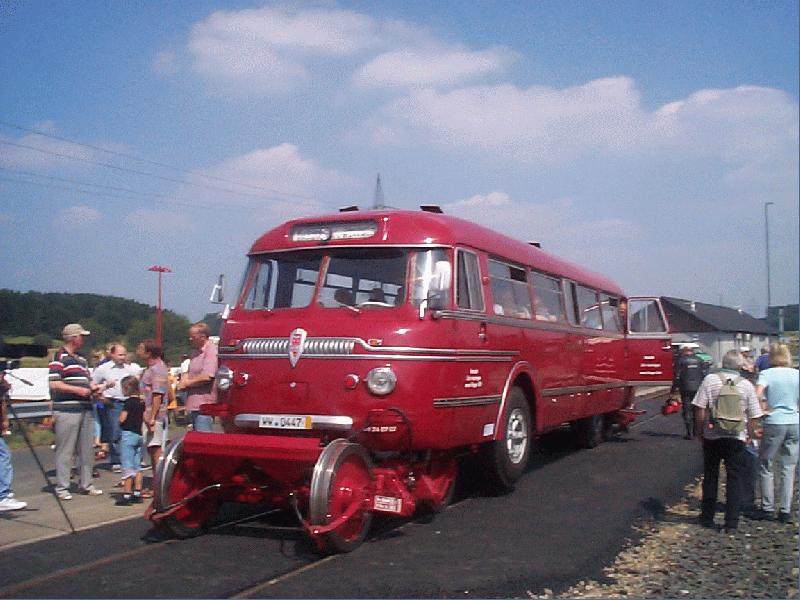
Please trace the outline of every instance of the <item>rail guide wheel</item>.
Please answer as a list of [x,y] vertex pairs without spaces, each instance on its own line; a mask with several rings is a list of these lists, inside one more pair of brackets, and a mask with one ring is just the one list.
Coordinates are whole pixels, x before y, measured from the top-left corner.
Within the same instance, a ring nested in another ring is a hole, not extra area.
[[359,546],[366,537],[372,521],[372,514],[368,503],[370,496],[369,488],[372,482],[372,464],[367,451],[363,446],[343,439],[336,439],[325,448],[315,464],[310,487],[309,504],[309,520],[312,525],[329,525],[347,515],[340,525],[322,534],[322,542],[327,549],[337,552],[350,552]]
[[[159,463],[155,475],[156,481],[153,506],[157,513],[167,510],[204,488],[208,482],[202,482],[191,468],[193,460],[188,460],[182,454],[183,438],[171,445]],[[208,523],[216,514],[220,503],[214,490],[198,495],[179,507],[170,514],[159,520],[159,524],[167,528],[178,538],[189,538],[197,536],[205,530]]]

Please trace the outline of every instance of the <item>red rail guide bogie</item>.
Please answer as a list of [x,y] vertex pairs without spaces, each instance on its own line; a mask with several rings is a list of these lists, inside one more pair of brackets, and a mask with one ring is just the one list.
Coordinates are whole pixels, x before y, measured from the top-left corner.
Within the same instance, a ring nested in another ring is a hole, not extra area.
[[220,367],[215,379],[218,403],[203,405],[200,410],[221,420],[223,432],[190,432],[168,449],[156,472],[156,493],[147,517],[183,538],[201,533],[224,501],[293,510],[301,526],[323,551],[348,552],[366,539],[374,513],[408,517],[421,511],[441,511],[453,496],[461,455],[475,455],[487,487],[509,492],[525,471],[537,436],[568,424],[581,445],[589,448],[626,429],[639,413],[633,403],[636,385],[670,385],[672,373],[669,327],[658,298],[626,296],[613,281],[528,244],[429,208],[421,211],[365,210],[290,221],[262,235],[251,247],[241,289],[226,311],[219,343]]

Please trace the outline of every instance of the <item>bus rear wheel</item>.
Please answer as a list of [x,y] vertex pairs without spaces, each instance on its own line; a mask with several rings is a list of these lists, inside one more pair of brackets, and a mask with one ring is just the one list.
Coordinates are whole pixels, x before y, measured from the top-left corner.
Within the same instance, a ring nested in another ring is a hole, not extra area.
[[513,387],[508,394],[506,406],[501,422],[501,427],[498,439],[489,444],[484,455],[485,463],[485,469],[490,488],[501,493],[513,490],[516,482],[523,475],[528,463],[532,446],[530,408],[524,391],[518,387]]

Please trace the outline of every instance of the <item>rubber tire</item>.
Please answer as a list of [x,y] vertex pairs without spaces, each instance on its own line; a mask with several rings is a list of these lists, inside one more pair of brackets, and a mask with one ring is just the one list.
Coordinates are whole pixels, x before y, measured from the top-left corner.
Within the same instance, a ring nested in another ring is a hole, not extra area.
[[604,434],[605,428],[605,419],[603,415],[595,415],[576,421],[574,430],[578,446],[585,449],[591,449],[597,447],[605,438]]
[[[513,490],[516,482],[524,473],[530,457],[532,444],[532,432],[530,410],[527,398],[523,390],[518,387],[513,387],[508,394],[505,410],[501,421],[500,438],[492,442],[485,448],[484,461],[484,468],[488,486],[491,491],[499,493],[506,493]],[[510,456],[507,441],[509,426],[512,419],[517,423],[515,428],[518,432],[521,427],[525,445],[522,456],[514,462]]]

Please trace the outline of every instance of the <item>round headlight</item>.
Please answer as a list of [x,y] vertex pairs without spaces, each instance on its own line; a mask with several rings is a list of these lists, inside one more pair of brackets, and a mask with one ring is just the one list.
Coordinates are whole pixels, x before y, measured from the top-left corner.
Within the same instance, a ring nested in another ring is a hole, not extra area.
[[388,367],[380,367],[370,370],[366,377],[366,383],[368,388],[373,395],[383,396],[389,394],[395,389],[397,381],[395,373]]
[[226,366],[221,366],[218,370],[215,377],[218,390],[226,391],[230,389],[232,383],[233,371]]

